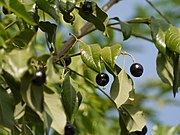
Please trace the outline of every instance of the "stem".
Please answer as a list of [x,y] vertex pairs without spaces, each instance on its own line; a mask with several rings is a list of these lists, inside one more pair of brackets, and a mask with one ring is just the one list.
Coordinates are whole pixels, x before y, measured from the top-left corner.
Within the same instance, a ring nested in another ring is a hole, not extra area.
[[[136,33],[132,33],[131,35],[137,38],[140,38],[150,42],[153,42],[153,40],[143,36]],[[123,31],[119,28],[113,27],[114,26],[109,26],[109,28],[122,32]]]
[[16,20],[14,21],[4,28],[4,30],[6,30],[12,26],[18,21]]
[[73,70],[67,67],[67,69],[68,69],[72,72],[83,78],[85,79],[83,80],[85,80],[91,84],[92,85],[99,90],[112,102],[116,108],[117,108],[116,104],[112,98],[103,90],[95,84],[90,80],[84,76]]
[[171,23],[166,17],[166,16],[161,13],[151,1],[147,0],[145,1],[148,2],[148,3],[160,16],[165,19],[167,23]]
[[[65,54],[66,54],[76,40],[75,39],[72,35],[69,39],[69,41],[68,39],[58,51],[57,49],[57,55],[58,56],[54,57],[55,61],[57,60]],[[93,27],[93,24],[88,22],[88,23],[85,24],[75,35],[78,39],[88,34],[90,32],[88,31],[92,31],[89,29]],[[106,11],[112,7],[112,6],[122,0],[110,0],[101,8],[105,11]]]
[[122,55],[126,55],[130,56],[134,64],[135,61],[135,58],[129,53],[124,51],[121,52]]

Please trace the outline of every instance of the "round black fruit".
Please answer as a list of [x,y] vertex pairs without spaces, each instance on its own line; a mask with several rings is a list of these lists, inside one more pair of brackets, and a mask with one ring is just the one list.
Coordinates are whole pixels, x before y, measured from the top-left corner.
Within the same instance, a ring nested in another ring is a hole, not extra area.
[[3,6],[2,10],[5,15],[7,14],[11,14],[13,12],[8,11],[8,9]]
[[147,131],[147,126],[144,126],[142,130],[143,131],[135,131],[135,134],[138,135],[146,135]]
[[35,76],[32,81],[33,84],[38,86],[42,86],[46,81],[46,76],[45,71],[41,70],[37,70],[35,74]]
[[141,64],[137,63],[133,63],[130,68],[130,70],[131,74],[135,77],[140,77],[143,73],[143,66]]
[[109,80],[109,76],[105,73],[99,73],[96,77],[96,83],[101,86],[104,86],[108,84]]
[[67,14],[69,13],[65,14],[64,13],[63,18],[66,23],[71,23],[72,24],[75,19],[75,18],[74,14],[70,13],[72,14]]
[[75,135],[76,130],[74,126],[71,124],[67,124],[65,127],[65,135]]
[[86,14],[92,14],[93,13],[92,2],[89,2],[88,1],[84,2],[84,4],[82,6],[82,11]]
[[60,61],[60,65],[63,66],[69,66],[71,63],[71,57],[65,57],[65,59],[64,57],[62,61]]

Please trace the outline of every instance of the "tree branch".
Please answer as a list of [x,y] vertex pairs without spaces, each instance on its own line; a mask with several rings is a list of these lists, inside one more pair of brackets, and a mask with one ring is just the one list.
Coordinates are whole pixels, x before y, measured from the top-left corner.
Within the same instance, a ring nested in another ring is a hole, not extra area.
[[[57,49],[57,53],[54,60],[56,61],[61,57],[63,56],[69,51],[76,40],[72,35],[62,46],[58,51]],[[88,22],[89,23],[87,23],[80,29],[81,30],[74,35],[78,38],[78,39],[84,36],[89,33],[89,29],[93,27],[93,24]],[[112,6],[122,0],[108,0],[110,1],[106,3],[102,8],[105,12],[106,11],[112,7]]]

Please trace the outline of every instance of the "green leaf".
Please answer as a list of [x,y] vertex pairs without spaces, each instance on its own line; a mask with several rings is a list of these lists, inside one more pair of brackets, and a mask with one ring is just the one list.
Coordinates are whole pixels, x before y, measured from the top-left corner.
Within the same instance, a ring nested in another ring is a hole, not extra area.
[[15,106],[14,115],[14,119],[17,120],[21,118],[25,113],[25,110],[26,104],[24,104],[21,102],[20,102]]
[[120,119],[121,121],[119,122],[125,124],[126,128],[129,132],[140,131],[141,131],[146,124],[145,116],[144,115],[142,111],[138,111],[140,110],[134,106],[130,104],[123,104],[120,108],[120,115],[121,119]]
[[62,104],[60,95],[57,95],[59,94],[53,92],[53,91],[46,87],[44,89],[44,110],[48,113],[52,120],[51,127],[55,130],[60,134],[64,134],[64,128],[66,124],[66,117],[64,109]]
[[29,72],[25,72],[27,73],[22,77],[21,82],[21,94],[24,102],[34,111],[38,114],[41,119],[43,119],[42,113],[43,109],[43,86],[38,86],[31,84],[31,81],[33,77],[33,75],[30,75]]
[[4,60],[5,62],[3,66],[3,69],[14,77],[14,79],[18,81],[24,74],[28,69],[28,62],[30,58],[34,55],[34,52],[29,48],[21,50],[19,50],[15,49],[5,56]]
[[52,57],[48,59],[47,62],[47,66],[46,75],[47,75],[46,79],[47,83],[54,84],[58,83],[62,83],[63,78],[61,77],[63,73],[63,68],[59,66],[54,65],[53,62],[53,58]]
[[0,125],[2,125],[9,128],[12,128],[14,124],[14,119],[13,115],[14,111],[14,102],[13,98],[9,95],[8,94],[4,88],[0,86]]
[[16,45],[16,47],[22,48],[27,46],[30,41],[31,41],[34,36],[36,32],[32,30],[28,29],[26,29],[24,30],[19,33],[14,37],[7,42],[6,44],[9,45],[13,46]]
[[174,64],[174,73],[173,88],[173,92],[175,98],[176,92],[177,94],[179,87],[180,89],[180,55],[176,54],[175,55],[173,60]]
[[156,63],[157,65],[157,72],[159,76],[163,82],[169,84],[167,85],[173,86],[174,75],[173,72],[173,63],[172,59],[169,58],[161,53],[159,53],[157,57]]
[[180,28],[177,28],[171,25],[169,29],[167,31],[165,37],[166,40],[165,41],[166,44],[168,49],[170,49],[172,51],[177,52],[180,56]]
[[8,131],[4,128],[2,127],[0,127],[0,135],[9,135]]
[[47,1],[43,0],[36,0],[36,5],[37,3],[38,8],[42,10],[48,14],[57,22],[59,21],[59,17],[56,12],[54,8],[49,5],[51,4]]
[[105,26],[106,20],[108,16],[102,9],[98,7],[98,5],[94,2],[92,2],[93,10],[94,10],[93,14],[87,14],[83,12],[82,8],[79,9],[79,14],[81,17],[89,22],[93,23],[98,30],[105,32],[106,28]]
[[[17,0],[0,0],[0,4],[1,4],[7,8],[11,10],[10,11],[14,12],[18,17],[23,18],[23,20],[24,20],[28,23],[32,25],[36,25],[37,24],[33,21],[28,13],[25,8],[24,5]],[[8,6],[7,4],[8,2]]]
[[115,77],[113,82],[111,86],[110,93],[112,99],[113,99],[116,104],[117,108],[118,108],[128,100],[130,95],[130,92],[134,90],[134,88],[133,83],[131,79],[126,73],[124,69],[122,69],[118,75],[118,76]]
[[23,124],[22,129],[22,135],[33,135],[32,131],[31,131],[30,127],[27,126],[29,125]]
[[39,22],[39,25],[40,29],[48,35],[48,40],[49,42],[54,44],[55,46],[55,41],[56,33],[57,25],[53,23],[47,22],[49,21],[44,22],[40,21],[42,22]]
[[3,70],[2,75],[6,82],[12,92],[14,96],[14,98],[15,104],[19,103],[19,102],[22,98],[21,99],[20,88],[20,82],[16,80],[15,79],[12,75],[7,72]]
[[120,44],[115,44],[117,45],[114,45],[110,47],[104,47],[101,51],[101,57],[104,63],[105,63],[113,72],[115,67],[116,61],[121,52],[121,48],[122,48]]
[[66,77],[63,83],[62,88],[63,89],[62,96],[62,102],[67,116],[70,121],[72,121],[72,118],[75,107],[76,103],[76,90],[74,90],[78,88],[77,87],[74,83],[72,79],[72,78],[69,77],[69,75],[66,75]]
[[167,54],[166,43],[165,43],[166,41],[165,36],[166,38],[166,33],[165,33],[169,28],[169,24],[167,24],[164,20],[156,19],[153,17],[150,18],[151,23],[150,25],[152,38],[158,50],[165,55]]
[[98,44],[86,45],[82,43],[81,45],[80,43],[81,58],[86,65],[93,70],[97,72],[100,72],[101,71],[101,67],[100,52],[101,48],[100,47]]
[[132,30],[129,24],[120,20],[119,18],[115,17],[116,18],[111,18],[120,22],[118,23],[121,25],[121,29],[123,34],[123,38],[125,38],[122,40],[128,40],[126,39],[130,38],[131,34],[132,34]]

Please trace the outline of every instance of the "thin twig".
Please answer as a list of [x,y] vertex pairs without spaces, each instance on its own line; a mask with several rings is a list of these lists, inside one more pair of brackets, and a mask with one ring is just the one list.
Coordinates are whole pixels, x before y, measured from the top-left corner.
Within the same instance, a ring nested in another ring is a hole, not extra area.
[[[76,40],[75,39],[72,35],[69,39],[69,40],[66,41],[58,51],[57,49],[57,54],[55,58],[55,61],[61,57],[69,51]],[[93,26],[93,24],[88,22],[89,23],[87,23],[81,28],[79,32],[78,31],[75,35],[78,39],[84,36],[90,32],[88,32]],[[114,4],[118,3],[120,0],[108,0],[110,1],[106,3],[102,8],[105,12],[106,11],[111,8]]]
[[[137,38],[140,38],[146,40],[150,42],[153,42],[153,40],[143,36],[136,33],[132,33],[131,35]],[[108,27],[110,28],[121,32],[123,31],[119,28],[114,27],[110,26]]]
[[12,26],[18,21],[16,20],[14,21],[4,28],[4,30],[6,30]]
[[76,74],[81,77],[92,85],[99,90],[112,102],[116,108],[117,108],[116,104],[112,98],[103,90],[95,84],[89,79],[75,71],[67,67],[70,71]]
[[161,13],[156,7],[153,3],[148,0],[145,1],[148,2],[148,3],[160,16],[165,19],[167,23],[171,23],[166,16]]

